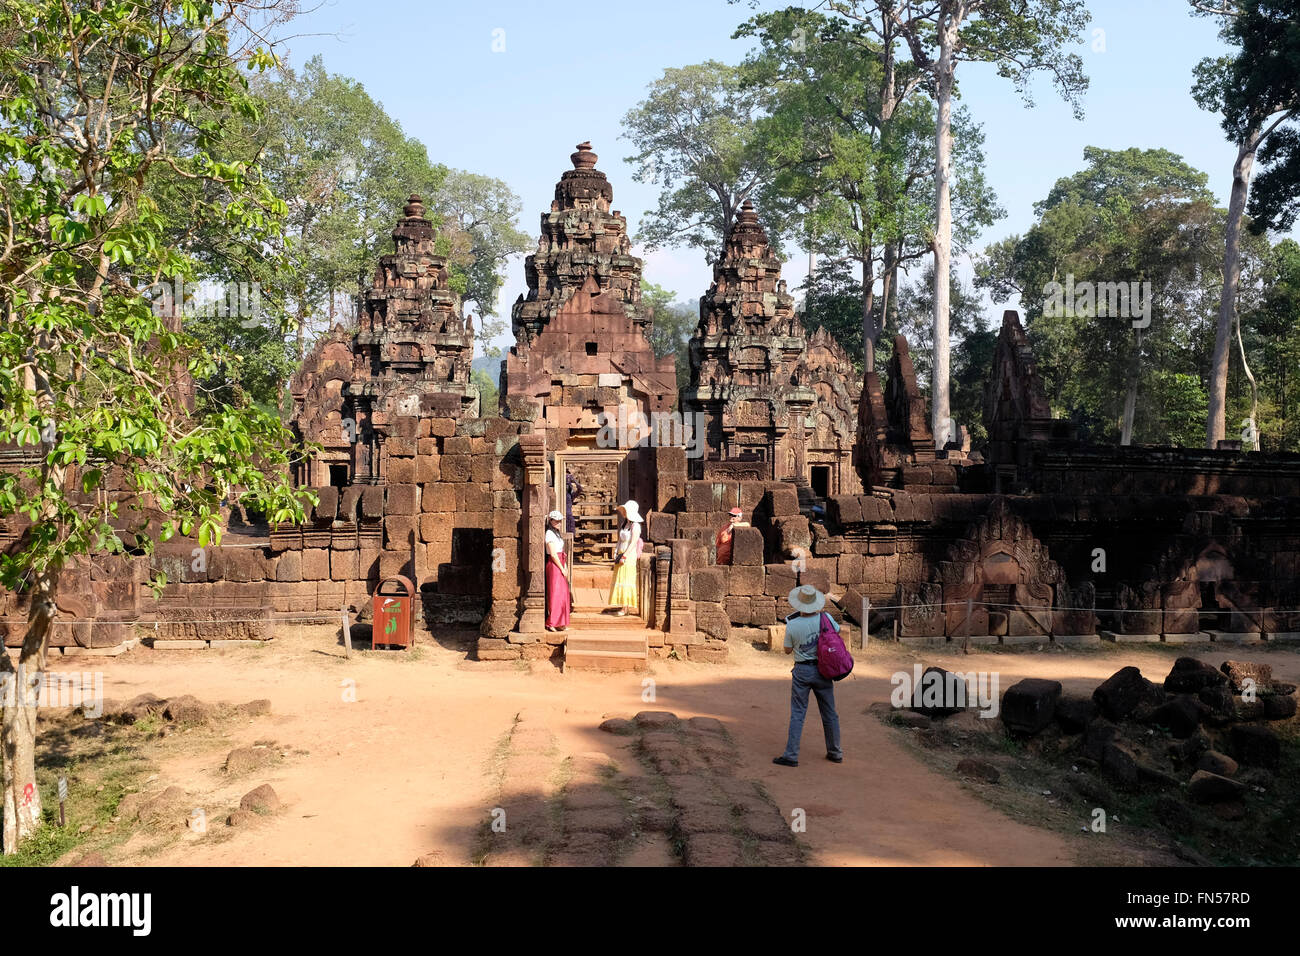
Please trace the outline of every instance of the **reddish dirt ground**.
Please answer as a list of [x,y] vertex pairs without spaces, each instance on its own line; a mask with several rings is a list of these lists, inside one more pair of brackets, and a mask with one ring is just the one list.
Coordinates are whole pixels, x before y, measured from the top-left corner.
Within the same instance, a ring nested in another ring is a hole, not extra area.
[[[1167,649],[1110,646],[1098,651],[949,654],[914,652],[874,640],[852,676],[835,687],[846,761],[838,766],[823,759],[820,723],[811,702],[800,767],[784,768],[770,763],[783,747],[788,718],[789,658],[733,644],[730,663],[718,665],[656,660],[647,674],[562,673],[551,664],[470,664],[461,652],[426,640],[415,652],[343,653],[336,628],[281,628],[276,640],[264,648],[156,652],[140,648],[115,659],[58,659],[50,665],[104,668],[106,696],[122,700],[148,691],[163,697],[188,693],[209,702],[270,698],[272,714],[222,726],[230,748],[272,738],[289,756],[267,771],[231,781],[220,770],[227,748],[180,751],[163,759],[155,786],[179,785],[212,810],[209,835],[186,834],[168,848],[145,852],[136,838],[108,854],[109,862],[178,865],[400,865],[432,851],[447,865],[469,865],[500,791],[493,767],[499,744],[522,712],[551,731],[561,754],[604,753],[625,767],[637,764],[627,739],[597,730],[602,718],[652,710],[720,719],[739,752],[735,775],[760,782],[787,819],[796,808],[806,811],[807,831],[798,837],[816,865],[1068,865],[1079,862],[1086,834],[1073,837],[1016,822],[973,794],[963,783],[931,770],[899,742],[897,731],[865,711],[872,702],[889,700],[890,675],[919,661],[955,669],[998,671],[1002,691],[1024,676],[1061,679],[1069,692],[1085,693],[1120,667],[1136,663],[1151,680],[1162,680],[1177,654]],[[286,806],[248,828],[229,829],[221,821],[243,792],[262,782],[271,782]],[[1216,665],[1226,657],[1267,660],[1279,678],[1300,681],[1300,654],[1285,651],[1199,648],[1187,651]],[[663,853],[649,846],[625,862],[670,862]],[[654,679],[654,702],[643,701],[645,677]],[[355,702],[344,701],[348,681],[355,682]]]

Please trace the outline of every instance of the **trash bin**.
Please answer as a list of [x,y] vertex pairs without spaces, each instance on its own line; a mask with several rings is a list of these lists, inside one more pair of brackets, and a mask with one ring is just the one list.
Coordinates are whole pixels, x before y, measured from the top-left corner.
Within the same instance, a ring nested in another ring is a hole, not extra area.
[[373,595],[372,647],[386,646],[409,647],[411,642],[411,612],[415,591],[413,583],[405,576],[397,575],[382,580]]

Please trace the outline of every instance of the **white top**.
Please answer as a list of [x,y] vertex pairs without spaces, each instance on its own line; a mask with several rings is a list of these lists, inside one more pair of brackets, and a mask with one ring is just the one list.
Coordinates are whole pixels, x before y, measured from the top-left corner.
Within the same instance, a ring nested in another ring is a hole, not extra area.
[[635,556],[636,541],[640,534],[640,523],[630,523],[619,530],[618,543],[615,556],[626,555],[630,558]]
[[564,551],[564,540],[554,529],[548,528],[545,535],[545,542],[548,546],[553,544],[559,553]]

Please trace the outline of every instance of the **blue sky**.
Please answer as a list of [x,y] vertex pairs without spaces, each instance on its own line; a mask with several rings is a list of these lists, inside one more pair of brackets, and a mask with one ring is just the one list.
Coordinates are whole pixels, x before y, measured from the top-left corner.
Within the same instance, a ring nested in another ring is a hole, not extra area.
[[[646,212],[657,204],[656,187],[632,182],[628,140],[621,139],[621,119],[664,69],[712,59],[735,63],[745,55],[749,41],[729,39],[736,26],[751,14],[749,4],[710,0],[657,0],[653,3],[495,2],[407,2],[403,0],[329,0],[296,21],[286,47],[292,65],[320,53],[328,70],[353,77],[413,136],[425,143],[433,160],[502,179],[521,197],[523,231],[533,236],[576,143],[589,139],[614,187],[615,201],[634,233]],[[1210,176],[1209,185],[1225,206],[1235,151],[1225,140],[1216,117],[1197,108],[1189,93],[1196,61],[1222,51],[1213,22],[1189,15],[1187,0],[1092,0],[1092,24],[1079,50],[1091,81],[1080,122],[1045,80],[1032,88],[1036,106],[1028,109],[1011,85],[982,64],[963,64],[958,73],[962,99],[985,130],[986,174],[1008,215],[983,233],[979,245],[1025,229],[1033,222],[1032,207],[1059,178],[1081,169],[1084,146],[1167,148]],[[704,293],[712,274],[698,250],[667,250],[646,255],[645,277],[689,299]],[[525,287],[522,260],[510,268],[500,302],[501,317]],[[803,280],[807,262],[793,247],[785,272],[791,289]]]

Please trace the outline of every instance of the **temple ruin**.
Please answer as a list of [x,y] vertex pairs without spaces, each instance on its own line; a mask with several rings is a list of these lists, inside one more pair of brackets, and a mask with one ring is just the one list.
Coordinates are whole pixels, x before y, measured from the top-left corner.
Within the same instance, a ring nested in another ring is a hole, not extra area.
[[613,546],[611,516],[618,503],[630,499],[645,501],[653,491],[653,461],[650,455],[648,423],[673,408],[677,391],[673,357],[656,358],[647,336],[654,318],[641,303],[642,260],[631,255],[626,219],[611,207],[614,192],[604,173],[596,169],[597,156],[584,141],[570,157],[573,168],[562,173],[549,212],[542,214],[538,250],[524,260],[528,292],[514,304],[511,323],[517,341],[502,364],[501,400],[508,416],[534,422],[534,433],[545,437],[553,501],[564,502],[566,475],[572,474],[585,490],[576,515],[583,529],[584,550],[609,555]]
[[[693,459],[677,436],[621,434],[617,426],[671,411],[676,397],[672,357],[656,358],[646,336],[654,320],[640,302],[641,267],[590,144],[582,143],[559,182],[526,271],[529,290],[511,312],[516,343],[503,363],[500,409],[481,409],[468,376],[474,341],[418,197],[412,197],[361,301],[359,326],[322,337],[293,380],[294,428],[322,448],[297,475],[320,499],[304,525],[270,527],[237,509],[222,545],[196,559],[194,541],[167,541],[153,558],[97,556],[66,570],[54,646],[115,648],[138,636],[164,647],[269,638],[280,620],[337,622],[350,608],[362,622],[379,583],[401,574],[418,591],[418,621],[437,635],[450,626],[474,633],[477,659],[553,659],[569,666],[640,667],[652,656],[724,661],[732,641],[766,644],[784,616],[788,591],[807,582],[828,592],[842,614],[879,634],[921,644],[1074,644],[1101,641],[1300,641],[1300,456],[1166,447],[1119,447],[1083,443],[1069,423],[1053,417],[1018,314],[1005,313],[986,392],[983,449],[937,448],[905,339],[897,338],[888,370],[855,376],[845,353],[824,331],[804,333],[754,209],[743,208],[726,242],[690,345],[691,383],[679,396],[681,410],[704,419],[705,455]],[[585,485],[574,512],[590,544],[573,570],[578,609],[567,634],[544,631],[543,519],[553,507],[565,511],[566,473]],[[639,559],[640,615],[615,626],[599,612],[610,556],[596,545],[611,531],[613,504],[630,497],[641,505],[647,546]],[[713,537],[737,504],[753,524],[736,532],[731,564],[717,565]],[[12,647],[25,630],[26,595],[4,593],[0,631]],[[169,575],[160,601],[144,585],[151,564]],[[13,521],[0,534],[10,547],[24,530]],[[10,449],[2,467],[22,467],[22,450]]]
[[746,199],[724,243],[723,252],[714,267],[714,282],[700,301],[701,318],[689,345],[691,381],[681,396],[681,408],[688,419],[702,421],[708,453],[692,462],[692,478],[785,481],[808,487],[816,497],[860,492],[862,485],[852,461],[860,390],[852,362],[824,328],[807,336],[780,273],[780,261],[771,248],[751,202]]
[[[458,419],[479,416],[478,390],[470,381],[474,334],[472,317],[463,316],[459,296],[450,289],[446,257],[437,253],[435,236],[419,196],[412,194],[392,232],[394,251],[379,257],[371,287],[359,297],[359,327],[350,334],[338,326],[320,339],[289,385],[294,402],[291,423],[300,438],[321,445],[323,450],[303,467],[300,484],[342,487],[352,482],[379,483],[390,477],[383,472],[384,447],[397,417],[421,415]],[[411,476],[398,474],[393,481],[408,481]]]

